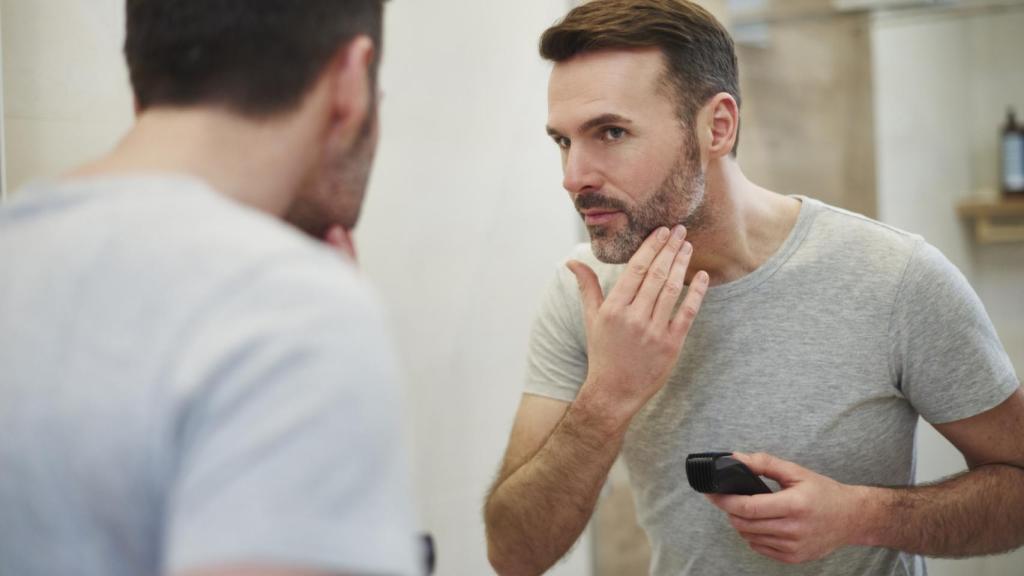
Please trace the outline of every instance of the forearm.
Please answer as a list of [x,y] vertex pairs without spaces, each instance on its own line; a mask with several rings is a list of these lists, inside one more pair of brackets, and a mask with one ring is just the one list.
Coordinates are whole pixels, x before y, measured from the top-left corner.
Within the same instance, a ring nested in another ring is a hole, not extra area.
[[600,415],[583,399],[578,399],[534,456],[498,483],[486,502],[485,517],[490,561],[498,573],[504,576],[513,575],[540,574],[560,559],[571,547],[584,529],[591,516],[610,469],[621,449],[626,424]]
[[1024,545],[1024,470],[1012,466],[995,464],[983,466],[933,485],[908,488],[868,488],[865,493],[867,517],[859,544],[891,548],[929,556],[956,557],[1001,553]]

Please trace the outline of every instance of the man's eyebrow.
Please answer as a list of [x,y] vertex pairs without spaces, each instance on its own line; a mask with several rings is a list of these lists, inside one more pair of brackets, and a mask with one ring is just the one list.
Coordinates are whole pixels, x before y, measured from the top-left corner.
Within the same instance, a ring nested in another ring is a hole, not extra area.
[[[613,124],[632,124],[631,120],[623,116],[612,113],[606,113],[590,119],[583,123],[580,128],[580,132],[587,132],[597,127]],[[547,125],[546,130],[548,134],[553,137],[563,136],[559,131]]]

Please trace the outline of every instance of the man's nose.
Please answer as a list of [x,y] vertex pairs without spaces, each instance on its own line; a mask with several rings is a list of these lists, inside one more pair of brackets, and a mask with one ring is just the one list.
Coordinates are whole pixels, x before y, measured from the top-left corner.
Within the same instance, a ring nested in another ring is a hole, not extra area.
[[584,152],[578,148],[574,149],[570,148],[566,156],[563,171],[563,187],[574,196],[599,190],[601,186],[600,174]]

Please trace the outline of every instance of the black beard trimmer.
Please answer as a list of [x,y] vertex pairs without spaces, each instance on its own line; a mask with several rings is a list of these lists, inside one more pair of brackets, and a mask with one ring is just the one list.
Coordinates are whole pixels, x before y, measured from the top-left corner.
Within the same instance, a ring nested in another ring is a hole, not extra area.
[[707,493],[749,495],[772,493],[771,489],[743,463],[733,458],[731,452],[707,452],[688,454],[685,464],[687,478],[692,488],[701,493]]

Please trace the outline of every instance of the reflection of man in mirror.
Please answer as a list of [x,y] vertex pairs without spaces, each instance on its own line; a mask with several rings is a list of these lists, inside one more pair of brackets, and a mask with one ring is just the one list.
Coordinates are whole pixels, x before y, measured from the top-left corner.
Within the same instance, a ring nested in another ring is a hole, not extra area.
[[[503,464],[485,506],[489,557],[500,574],[539,574],[566,553],[586,525],[613,461],[622,452],[636,493],[639,520],[653,547],[653,574],[924,574],[922,556],[970,556],[1008,551],[1024,543],[1024,400],[1018,379],[978,298],[956,268],[921,238],[809,198],[779,195],[746,179],[736,158],[740,121],[736,55],[729,35],[711,15],[693,3],[674,0],[595,0],[575,9],[542,36],[540,53],[555,64],[550,78],[548,132],[561,151],[565,188],[589,230],[592,242],[577,249],[551,285],[532,332],[526,385]],[[780,486],[773,495],[705,497],[689,488],[683,464],[688,453],[739,449],[736,457]],[[914,486],[914,431],[920,415],[962,451],[970,470],[931,486]]]
[[35,184],[0,214],[0,574],[156,575],[161,574],[419,574],[398,419],[395,363],[378,304],[352,261],[349,234],[357,221],[377,139],[375,73],[381,44],[383,0],[128,0],[125,50],[137,105],[137,122],[114,150],[60,180]]

